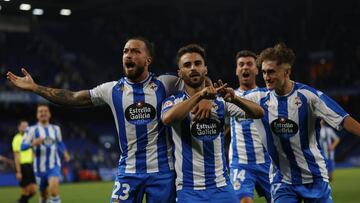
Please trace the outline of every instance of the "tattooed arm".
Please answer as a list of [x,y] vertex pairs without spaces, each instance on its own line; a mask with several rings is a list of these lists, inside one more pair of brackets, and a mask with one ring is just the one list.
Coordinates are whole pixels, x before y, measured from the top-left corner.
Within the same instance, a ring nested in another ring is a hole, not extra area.
[[35,93],[58,105],[71,106],[84,107],[93,105],[88,90],[85,90],[74,92],[64,89],[59,89],[46,87],[38,85],[34,82],[30,74],[23,68],[21,70],[25,77],[20,77],[15,75],[11,72],[7,72],[7,79],[15,86],[23,90],[30,91]]

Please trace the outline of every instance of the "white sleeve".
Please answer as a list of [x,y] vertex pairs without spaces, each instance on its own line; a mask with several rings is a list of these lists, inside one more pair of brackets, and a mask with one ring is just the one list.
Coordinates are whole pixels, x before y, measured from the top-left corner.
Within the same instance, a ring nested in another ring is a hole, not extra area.
[[326,95],[319,91],[318,90],[317,95],[313,94],[312,98],[310,100],[314,109],[314,113],[317,117],[321,118],[332,127],[336,129],[337,130],[341,130],[342,128],[342,123],[345,117],[349,114],[343,110],[336,102]]
[[159,80],[164,84],[166,92],[166,96],[168,97],[172,95],[176,95],[178,91],[180,91],[184,88],[184,84],[183,80],[181,80],[178,76],[172,75],[161,75],[156,78]]
[[225,106],[227,111],[228,116],[233,117],[240,117],[244,118],[245,117],[245,113],[241,108],[234,104],[229,102],[225,102]]
[[113,82],[109,82],[101,84],[94,88],[89,91],[92,102],[95,106],[100,105],[109,104],[112,98],[112,90],[116,83],[118,83],[115,81],[111,81]]

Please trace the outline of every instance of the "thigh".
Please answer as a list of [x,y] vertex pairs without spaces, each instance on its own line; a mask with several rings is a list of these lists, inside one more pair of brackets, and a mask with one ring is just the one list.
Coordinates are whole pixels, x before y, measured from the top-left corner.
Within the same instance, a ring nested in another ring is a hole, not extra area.
[[175,188],[175,174],[176,173],[173,172],[169,173],[156,173],[149,175],[149,179],[147,180],[145,184],[145,188],[147,203],[171,203],[175,202],[175,195],[176,197]]
[[35,184],[36,182],[32,164],[22,164],[21,167],[22,178],[20,182],[20,185],[23,187],[25,187],[31,184]]
[[306,184],[301,187],[302,188],[298,190],[298,193],[300,193],[304,199],[304,202],[307,203],[332,203],[333,201],[331,195],[331,188],[328,182],[321,181],[310,184]]
[[268,165],[265,165],[261,164],[257,166],[257,169],[255,173],[256,175],[256,184],[255,186],[256,190],[260,197],[261,196],[265,196],[265,197],[269,203],[271,200],[271,194],[270,189],[271,187],[269,175],[269,169]]
[[48,186],[48,179],[46,174],[40,174],[42,175],[37,175],[35,176],[36,182],[39,188],[39,189],[41,192],[46,191],[46,190]]
[[300,203],[301,201],[301,199],[296,193],[293,189],[292,186],[284,183],[275,183],[271,185],[271,190],[272,202],[277,203]]
[[144,190],[142,189],[143,180],[147,178],[146,174],[142,175],[136,174],[121,174],[123,175],[118,175],[115,180],[114,186],[112,191],[110,203],[130,203],[141,202]]
[[254,190],[255,186],[256,178],[252,171],[244,167],[239,166],[239,167],[230,169],[230,177],[233,188],[234,191],[239,200],[245,197],[249,197],[253,198],[254,196]]

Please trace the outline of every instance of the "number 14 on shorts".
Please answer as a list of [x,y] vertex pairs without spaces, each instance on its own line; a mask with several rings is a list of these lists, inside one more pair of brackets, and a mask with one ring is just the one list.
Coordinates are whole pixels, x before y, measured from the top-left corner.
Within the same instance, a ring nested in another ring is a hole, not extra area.
[[241,184],[245,179],[245,175],[246,171],[243,169],[239,171],[238,169],[234,169],[233,171],[232,178],[233,180],[232,181],[234,190],[239,190],[241,186]]
[[[127,200],[129,196],[130,185],[126,183],[115,182],[112,195],[112,199],[119,200],[117,199],[123,200]],[[122,191],[119,195],[118,192],[121,188]]]

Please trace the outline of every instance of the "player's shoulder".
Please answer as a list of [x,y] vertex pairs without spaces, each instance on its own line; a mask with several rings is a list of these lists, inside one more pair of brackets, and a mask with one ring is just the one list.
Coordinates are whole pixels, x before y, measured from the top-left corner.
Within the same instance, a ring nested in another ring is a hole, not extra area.
[[295,83],[295,87],[298,92],[303,93],[307,96],[319,96],[323,93],[322,92],[308,85],[302,83],[296,82]]
[[181,91],[177,92],[177,93],[170,96],[167,98],[172,98],[170,99],[176,100],[181,99],[181,100],[186,98],[187,95],[185,91]]
[[243,95],[244,96],[248,97],[252,97],[256,96],[258,97],[262,97],[266,96],[270,92],[267,88],[263,87],[257,87],[257,88],[250,90],[244,92]]

